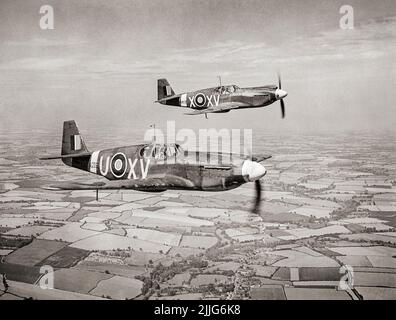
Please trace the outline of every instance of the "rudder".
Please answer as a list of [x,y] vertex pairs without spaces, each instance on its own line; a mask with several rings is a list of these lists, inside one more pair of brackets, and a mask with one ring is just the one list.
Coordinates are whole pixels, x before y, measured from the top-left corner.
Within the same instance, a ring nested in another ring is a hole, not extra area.
[[79,132],[78,128],[74,120],[65,121],[63,125],[63,133],[62,142],[61,155],[72,155],[81,153],[85,153],[89,152],[82,137]]
[[175,93],[171,86],[170,85],[167,79],[158,79],[157,82],[157,95],[158,100],[160,100],[164,98],[170,97],[175,95]]

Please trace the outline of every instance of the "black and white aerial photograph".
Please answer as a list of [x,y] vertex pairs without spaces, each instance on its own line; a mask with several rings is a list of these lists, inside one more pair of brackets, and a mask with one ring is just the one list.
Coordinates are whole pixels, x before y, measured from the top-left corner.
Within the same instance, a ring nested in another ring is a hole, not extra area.
[[[396,300],[396,0],[0,0],[0,306],[3,300],[135,300],[134,305],[151,303],[146,315],[179,318],[219,316],[226,318],[241,315],[249,308],[243,300],[341,300]],[[183,304],[184,300],[194,300],[194,308]]]

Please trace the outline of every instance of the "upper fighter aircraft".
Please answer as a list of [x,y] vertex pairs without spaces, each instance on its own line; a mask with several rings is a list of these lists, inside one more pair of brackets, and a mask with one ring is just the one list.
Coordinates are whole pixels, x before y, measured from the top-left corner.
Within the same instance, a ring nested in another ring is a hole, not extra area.
[[156,102],[167,105],[191,108],[191,112],[185,113],[188,115],[194,115],[205,114],[206,118],[208,113],[224,113],[235,109],[263,107],[271,104],[280,99],[282,118],[285,118],[285,105],[283,99],[289,94],[281,88],[281,77],[278,73],[278,86],[274,85],[270,85],[258,87],[240,88],[234,85],[219,86],[180,94],[176,94],[166,79],[158,79],[158,99]]
[[261,189],[260,179],[267,173],[261,162],[272,156],[249,157],[249,156],[226,153],[191,152],[183,150],[178,144],[162,144],[152,143],[112,148],[90,152],[87,148],[74,120],[64,122],[61,155],[41,157],[40,160],[59,159],[68,166],[105,177],[109,181],[93,183],[66,182],[46,187],[55,190],[92,190],[113,189],[132,189],[141,191],[156,192],[164,191],[168,189],[214,191],[223,191],[233,189],[247,182],[255,182],[256,190],[256,199],[253,211],[258,213],[261,197]]

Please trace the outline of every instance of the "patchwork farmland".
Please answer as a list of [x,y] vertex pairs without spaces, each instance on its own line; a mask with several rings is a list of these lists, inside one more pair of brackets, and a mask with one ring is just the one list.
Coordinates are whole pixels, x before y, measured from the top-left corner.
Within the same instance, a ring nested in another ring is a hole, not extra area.
[[[76,172],[55,161],[44,165],[36,159],[43,150],[23,144],[27,136],[20,135],[18,140],[11,140],[0,131],[1,138],[12,147],[15,157],[9,158],[7,150],[0,149],[0,272],[7,275],[10,287],[6,293],[0,283],[0,299],[218,299],[396,299],[396,220],[396,185],[396,160],[390,146],[374,136],[363,137],[366,148],[362,148],[362,143],[352,139],[344,153],[340,151],[345,137],[314,137],[315,147],[302,141],[300,137],[291,137],[282,143],[274,136],[258,137],[258,153],[270,150],[274,157],[265,163],[268,172],[264,180],[261,212],[258,216],[250,212],[254,195],[253,184],[248,184],[228,192],[168,191],[153,194],[126,190],[100,191],[98,202],[93,191],[51,191],[41,188],[50,181],[59,180],[96,181],[93,176]],[[53,290],[44,290],[39,287],[48,268],[54,272]],[[34,146],[40,145],[42,136],[26,133]],[[352,277],[346,289],[342,282],[346,275]],[[378,149],[375,162],[371,161],[372,148]]]

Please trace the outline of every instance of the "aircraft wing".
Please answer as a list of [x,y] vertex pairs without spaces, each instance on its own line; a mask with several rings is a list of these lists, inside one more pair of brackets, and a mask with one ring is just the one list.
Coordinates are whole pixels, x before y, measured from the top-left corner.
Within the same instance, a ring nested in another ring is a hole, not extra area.
[[85,183],[74,181],[69,181],[61,182],[54,184],[43,186],[44,189],[51,190],[91,190],[132,189],[141,191],[158,192],[164,191],[173,186],[171,185],[191,187],[191,182],[185,179],[175,176],[169,176],[165,177],[161,176],[139,180],[131,180],[127,179],[121,180],[112,180],[104,182]]
[[43,189],[52,190],[91,190],[106,189],[106,183],[102,182],[86,183],[76,182],[70,181],[72,182],[68,182],[64,181],[66,182],[60,182],[55,184],[47,185],[42,187]]
[[[160,179],[147,179],[145,180],[134,181],[132,180],[118,180],[103,182],[86,183],[78,182],[62,182],[42,187],[45,189],[54,190],[100,190],[123,189],[121,188],[130,189],[153,189],[154,191],[162,191],[166,189]],[[158,190],[154,190],[157,188]]]
[[196,110],[189,112],[183,114],[187,115],[199,115],[209,113],[215,113],[216,111],[216,110],[209,108],[207,109],[200,110]]
[[245,97],[249,97],[264,96],[269,96],[269,95],[267,91],[262,92],[256,91],[247,91],[243,93],[244,98]]
[[184,114],[189,115],[197,115],[209,113],[223,113],[231,111],[229,110],[237,109],[242,106],[245,106],[245,104],[238,102],[239,103],[233,102],[227,102],[223,103],[218,105],[218,106],[210,108],[199,110],[195,110]]
[[253,161],[260,162],[267,160],[267,159],[272,158],[272,155],[256,155],[258,156],[253,156],[252,159]]

